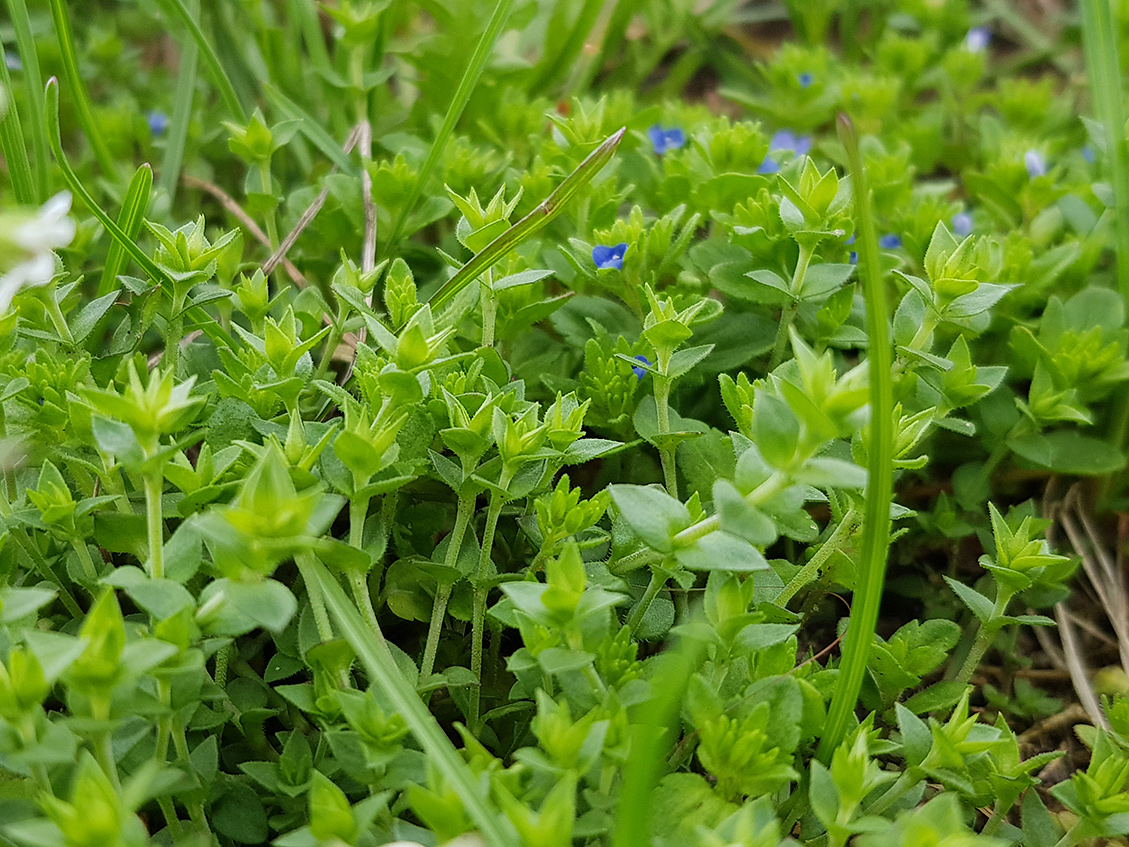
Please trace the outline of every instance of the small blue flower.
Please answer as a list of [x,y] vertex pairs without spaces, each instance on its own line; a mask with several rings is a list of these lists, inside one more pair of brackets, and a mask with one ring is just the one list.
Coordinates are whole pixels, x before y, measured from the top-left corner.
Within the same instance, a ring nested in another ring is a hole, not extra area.
[[8,70],[13,71],[22,71],[23,67],[22,62],[18,54],[5,52],[5,64]]
[[902,244],[902,239],[898,235],[891,233],[881,236],[878,240],[878,244],[881,249],[898,249]]
[[[641,381],[647,373],[645,368],[638,366],[632,366],[631,370],[637,378],[638,381]],[[648,358],[642,355],[636,355],[634,359],[648,365],[652,364]]]
[[951,220],[952,233],[960,237],[966,237],[971,234],[973,227],[973,220],[971,214],[967,212],[960,212],[953,216]]
[[657,123],[646,131],[655,153],[660,156],[672,150],[685,146],[685,137],[683,131],[676,127],[665,129]]
[[1024,164],[1030,178],[1034,178],[1046,175],[1048,171],[1047,165],[1043,156],[1037,150],[1028,150],[1024,155]]
[[1096,160],[1096,155],[1094,149],[1088,145],[1084,145],[1080,151],[1083,159],[1088,163],[1093,164]]
[[150,110],[146,115],[146,119],[150,130],[153,136],[158,136],[163,134],[167,129],[169,122],[167,115],[159,110]]
[[780,168],[778,163],[771,155],[776,152],[790,152],[797,157],[807,155],[812,148],[812,140],[810,136],[798,136],[789,130],[780,130],[774,134],[770,140],[769,154],[759,167],[757,172],[761,174],[769,174],[778,172]]
[[809,72],[803,72],[797,75],[797,80],[801,88],[808,88],[813,84],[814,80],[813,74]]
[[979,53],[986,50],[991,40],[991,34],[988,27],[981,26],[970,29],[967,34],[964,43],[965,49],[973,53]]
[[628,248],[626,242],[611,246],[597,245],[593,247],[592,254],[593,261],[599,270],[611,269],[622,270],[624,256]]
[[[856,251],[850,251],[848,256],[850,264],[857,264],[858,259],[858,255]],[[854,245],[856,238],[855,233],[852,233],[845,242],[848,245]]]

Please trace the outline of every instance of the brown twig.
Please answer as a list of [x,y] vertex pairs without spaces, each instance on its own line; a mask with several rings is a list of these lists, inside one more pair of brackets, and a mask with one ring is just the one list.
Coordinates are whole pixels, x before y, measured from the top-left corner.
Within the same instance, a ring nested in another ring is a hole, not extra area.
[[[237,201],[216,185],[188,174],[182,174],[181,181],[187,186],[200,189],[210,194],[220,201],[221,205],[241,223],[254,238],[269,249],[271,245],[267,236],[254,220],[244,211]],[[307,283],[303,274],[288,260],[282,259],[283,266],[287,274],[294,283],[300,287],[304,287]],[[264,272],[269,272],[264,265]]]

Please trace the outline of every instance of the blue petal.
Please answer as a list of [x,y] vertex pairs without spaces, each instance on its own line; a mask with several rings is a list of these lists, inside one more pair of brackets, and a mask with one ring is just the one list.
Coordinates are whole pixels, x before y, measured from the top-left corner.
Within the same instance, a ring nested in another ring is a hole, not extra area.
[[798,74],[797,79],[801,87],[804,88],[810,87],[814,81],[814,76],[809,72],[803,72]]
[[758,168],[757,173],[760,174],[771,174],[779,172],[780,168],[779,164],[769,156],[767,156]]
[[169,122],[168,117],[162,112],[158,110],[151,110],[146,115],[147,122],[151,133],[155,136],[163,134],[166,130]]
[[897,235],[892,233],[881,236],[878,241],[879,247],[883,249],[895,249],[901,246],[902,242],[901,238]]
[[1024,164],[1030,178],[1034,178],[1046,175],[1047,171],[1047,165],[1043,156],[1037,150],[1028,150],[1024,155]]
[[[631,370],[640,382],[643,379],[647,373],[645,368],[637,366],[633,366]],[[652,364],[648,358],[642,355],[636,355],[634,358],[639,361],[648,365]]]
[[598,245],[594,246],[592,252],[593,261],[598,269],[622,269],[623,261],[628,245],[624,242],[613,246]]
[[951,222],[953,234],[962,237],[970,235],[973,229],[973,222],[971,214],[964,212],[960,212],[952,217]]

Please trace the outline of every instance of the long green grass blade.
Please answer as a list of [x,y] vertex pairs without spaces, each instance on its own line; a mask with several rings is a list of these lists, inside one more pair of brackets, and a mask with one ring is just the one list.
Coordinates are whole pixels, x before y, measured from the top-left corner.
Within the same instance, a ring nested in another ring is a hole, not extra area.
[[522,847],[517,838],[501,824],[502,816],[489,802],[477,780],[412,687],[407,683],[386,646],[379,643],[341,587],[321,563],[314,560],[311,568],[327,607],[368,673],[371,684],[376,685],[390,698],[432,763],[458,795],[490,847]]
[[[140,230],[149,201],[153,179],[152,168],[147,164],[143,164],[135,173],[129,185],[117,223],[121,229],[131,240],[135,238]],[[128,256],[122,242],[115,240],[110,247],[98,290],[98,296],[104,296],[117,288],[117,278],[126,265]]]
[[[8,102],[7,111],[0,120],[0,151],[6,163],[16,201],[24,205],[36,205],[37,197],[34,179],[24,140],[22,126],[15,102]],[[0,42],[0,83],[5,91],[11,91],[11,81],[5,61],[5,52]]]
[[272,85],[264,83],[263,88],[267,98],[286,120],[295,121],[300,132],[344,173],[356,173],[358,165],[343,151],[341,142],[335,140],[314,117]]
[[[165,138],[165,149],[160,168],[158,184],[161,194],[167,197],[170,207],[174,202],[180,178],[190,121],[198,67],[199,48],[195,40],[183,45],[179,63],[173,108]],[[195,2],[189,12],[195,17],[199,11]]]
[[26,96],[30,109],[28,116],[28,127],[32,142],[32,167],[35,178],[35,203],[42,204],[48,198],[48,170],[49,154],[44,116],[43,81],[38,62],[38,56],[27,11],[25,0],[7,0],[18,51],[22,62]]
[[[171,293],[174,282],[97,203],[75,173],[68,160],[62,147],[59,114],[59,83],[55,77],[50,77],[45,88],[45,102],[48,145],[69,188],[90,210],[111,236],[144,271],[167,292]],[[210,339],[225,347],[230,347],[232,343],[227,333],[198,305],[187,309],[188,316],[196,322]]]
[[196,44],[228,111],[240,123],[246,123],[247,115],[235,92],[234,88],[213,48],[193,15],[189,13],[182,0],[157,0],[163,10],[186,30]]
[[1115,243],[1119,289],[1129,303],[1129,153],[1126,148],[1122,81],[1116,28],[1112,18],[1109,0],[1081,0],[1080,6],[1084,49],[1087,65],[1091,94],[1096,115],[1104,130],[1107,162],[1115,197]]
[[392,231],[386,243],[390,251],[397,244],[405,224],[421,194],[424,186],[441,155],[457,123],[463,112],[492,52],[496,40],[513,7],[513,0],[498,0],[488,24],[473,53],[469,64],[454,95],[410,194],[392,227]]
[[482,273],[523,241],[545,226],[562,211],[569,200],[599,173],[612,157],[626,132],[626,128],[621,128],[598,147],[537,207],[499,236],[455,273],[429,300],[434,310],[438,310],[451,302],[456,295]]
[[614,3],[616,0],[584,0],[576,19],[566,39],[547,39],[544,52],[537,66],[537,75],[529,87],[530,92],[542,93],[563,75],[569,68],[573,67],[599,17],[605,3]]
[[845,735],[856,704],[866,670],[883,592],[889,544],[890,507],[893,487],[893,416],[892,357],[887,296],[881,270],[877,235],[869,187],[854,126],[846,115],[840,114],[838,124],[840,138],[847,152],[858,224],[858,269],[864,287],[868,341],[868,363],[870,407],[870,436],[867,461],[868,479],[865,496],[863,536],[859,571],[848,628],[844,640],[839,675],[816,756],[826,765]]
[[652,682],[653,695],[645,710],[641,710],[642,724],[632,735],[631,756],[625,768],[625,778],[619,797],[615,830],[614,847],[638,847],[651,842],[654,792],[664,770],[664,751],[679,734],[678,717],[691,676],[700,665],[705,654],[704,643],[686,639],[674,650],[662,656]]
[[119,179],[117,164],[104,139],[94,115],[87,89],[78,65],[68,14],[64,0],[49,0],[57,39],[59,43],[64,71],[72,92],[79,121],[104,174],[115,182]]
[[62,147],[59,117],[59,85],[56,77],[50,77],[45,88],[45,97],[48,143],[67,184],[76,196],[81,199],[110,234],[152,279],[171,288],[173,282],[117,223],[111,219],[90,194],[72,169]]

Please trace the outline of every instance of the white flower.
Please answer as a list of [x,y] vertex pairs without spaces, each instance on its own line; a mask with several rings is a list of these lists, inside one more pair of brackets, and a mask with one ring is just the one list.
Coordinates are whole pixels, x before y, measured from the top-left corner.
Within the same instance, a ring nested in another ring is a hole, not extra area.
[[69,245],[73,239],[76,229],[75,222],[69,217],[71,194],[64,191],[49,199],[34,216],[20,213],[0,215],[0,277],[0,314],[6,313],[20,289],[48,284],[55,273],[55,258],[52,250]]

